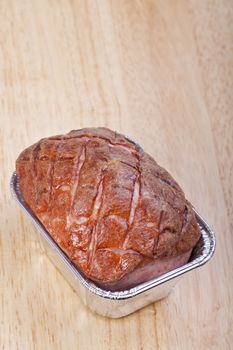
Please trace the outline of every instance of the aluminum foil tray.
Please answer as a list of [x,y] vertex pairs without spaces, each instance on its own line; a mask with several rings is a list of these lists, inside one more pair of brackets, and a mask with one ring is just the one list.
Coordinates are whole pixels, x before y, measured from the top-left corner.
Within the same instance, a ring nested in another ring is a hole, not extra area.
[[38,237],[42,248],[46,253],[50,259],[77,293],[86,306],[97,313],[108,317],[119,318],[127,315],[133,312],[167,296],[177,282],[180,276],[187,272],[203,265],[210,259],[214,252],[215,248],[215,237],[213,232],[201,216],[194,210],[196,214],[197,220],[201,230],[201,236],[193,251],[188,263],[183,266],[169,272],[161,276],[139,285],[128,290],[113,292],[102,289],[98,287],[92,282],[81,275],[77,269],[72,263],[67,256],[52,238],[41,223],[30,210],[25,203],[21,193],[17,176],[15,171],[12,176],[10,185],[12,194],[14,198],[38,230]]

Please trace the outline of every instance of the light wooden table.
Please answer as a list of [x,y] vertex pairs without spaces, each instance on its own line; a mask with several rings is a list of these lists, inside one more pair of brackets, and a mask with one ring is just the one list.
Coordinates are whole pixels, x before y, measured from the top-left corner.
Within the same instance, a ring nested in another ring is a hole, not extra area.
[[[1,217],[0,244],[0,348],[9,350],[46,349],[123,349],[232,349],[233,337],[233,157],[233,2],[229,0],[216,1],[112,0],[1,0],[0,5],[0,182],[0,213]],[[11,199],[8,182],[17,156],[21,150],[42,137],[66,132],[85,126],[106,126],[132,136],[162,165],[168,169],[180,183],[189,199],[211,224],[217,236],[217,250],[213,259],[205,266],[186,275],[179,283],[169,297],[130,316],[119,320],[106,319],[91,313],[39,249],[34,240],[35,230]]]

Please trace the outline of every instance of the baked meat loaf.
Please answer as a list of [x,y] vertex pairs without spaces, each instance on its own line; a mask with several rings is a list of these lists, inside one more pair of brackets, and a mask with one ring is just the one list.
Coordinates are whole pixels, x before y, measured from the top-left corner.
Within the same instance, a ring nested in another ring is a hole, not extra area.
[[103,288],[110,290],[124,290],[151,279],[180,266],[187,262],[193,248],[200,237],[200,233],[193,210],[180,187],[167,171],[162,168],[146,153],[137,145],[122,135],[105,128],[88,128],[72,131],[67,134],[42,139],[22,152],[16,162],[16,170],[19,177],[21,190],[26,203],[58,244],[82,274]]

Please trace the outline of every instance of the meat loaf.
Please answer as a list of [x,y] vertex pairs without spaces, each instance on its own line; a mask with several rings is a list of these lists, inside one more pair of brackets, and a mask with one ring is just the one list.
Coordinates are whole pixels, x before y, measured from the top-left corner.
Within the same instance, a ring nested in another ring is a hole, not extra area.
[[105,128],[88,128],[72,131],[67,134],[42,139],[22,152],[15,163],[22,193],[25,201],[53,238],[83,275],[106,290],[124,290],[163,274],[186,263],[200,236],[200,232],[191,205],[185,198],[183,191],[169,173],[157,164],[153,158],[146,153],[137,145],[122,135]]

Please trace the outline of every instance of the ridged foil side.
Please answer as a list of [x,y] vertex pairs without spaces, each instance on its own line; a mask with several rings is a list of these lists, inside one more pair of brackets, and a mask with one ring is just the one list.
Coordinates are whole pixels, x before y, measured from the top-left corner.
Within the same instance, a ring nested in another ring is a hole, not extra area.
[[84,303],[94,311],[104,316],[112,317],[116,318],[125,316],[151,303],[161,299],[168,295],[180,276],[187,272],[204,264],[210,259],[214,252],[216,243],[215,236],[213,232],[203,218],[194,209],[201,232],[201,236],[197,244],[193,250],[191,257],[188,263],[183,266],[169,272],[161,276],[139,285],[128,290],[112,292],[99,288],[92,282],[84,277],[77,269],[62,250],[52,238],[38,219],[33,214],[27,206],[21,193],[17,174],[14,172],[11,178],[10,186],[13,197],[36,227],[39,233],[38,237],[42,247],[50,259],[76,291]]

